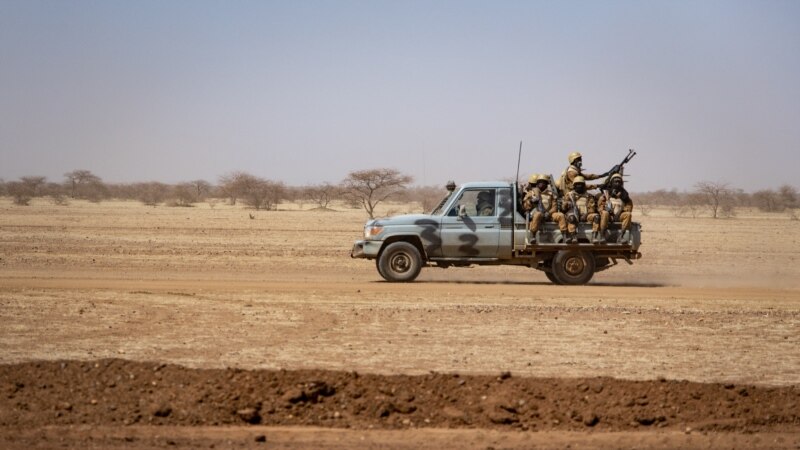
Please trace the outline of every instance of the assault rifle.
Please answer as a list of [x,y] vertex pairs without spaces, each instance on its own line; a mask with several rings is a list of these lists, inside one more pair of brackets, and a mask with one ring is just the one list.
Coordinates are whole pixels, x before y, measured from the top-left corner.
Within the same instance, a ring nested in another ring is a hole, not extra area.
[[606,173],[606,178],[600,186],[601,190],[606,191],[610,186],[610,180],[611,176],[617,173],[623,176],[624,172],[624,167],[637,153],[633,149],[629,149],[628,154],[623,159],[621,163],[616,165],[610,170]]
[[577,225],[581,220],[581,216],[580,211],[578,207],[573,190],[569,192],[570,196],[571,204],[572,208],[571,215],[575,216],[575,222],[573,222]]
[[549,175],[550,179],[550,185],[554,192],[556,201],[557,209],[560,212],[562,208],[562,193],[554,180],[552,174]]

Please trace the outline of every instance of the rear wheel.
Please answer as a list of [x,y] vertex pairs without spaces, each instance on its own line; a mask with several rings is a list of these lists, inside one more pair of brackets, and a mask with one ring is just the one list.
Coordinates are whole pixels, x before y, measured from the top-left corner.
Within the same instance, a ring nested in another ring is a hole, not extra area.
[[595,270],[595,259],[593,255],[577,250],[562,250],[558,252],[553,260],[552,269],[552,274],[555,279],[557,284],[574,285],[579,285],[588,283],[591,279]]
[[422,259],[419,250],[413,245],[407,242],[395,242],[387,246],[378,258],[377,265],[379,274],[386,280],[392,282],[409,282],[414,280],[418,275],[422,266]]

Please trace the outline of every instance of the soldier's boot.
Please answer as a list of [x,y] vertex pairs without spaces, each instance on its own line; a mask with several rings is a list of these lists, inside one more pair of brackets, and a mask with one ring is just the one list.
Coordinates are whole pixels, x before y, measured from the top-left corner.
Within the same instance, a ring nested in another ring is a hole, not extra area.
[[625,230],[625,231],[621,233],[619,238],[618,241],[619,244],[629,244],[630,242],[630,232],[629,230]]
[[572,232],[567,234],[567,243],[572,244],[577,243],[578,241],[577,234],[576,232]]
[[592,242],[596,244],[605,244],[606,240],[602,232],[598,231],[592,233]]

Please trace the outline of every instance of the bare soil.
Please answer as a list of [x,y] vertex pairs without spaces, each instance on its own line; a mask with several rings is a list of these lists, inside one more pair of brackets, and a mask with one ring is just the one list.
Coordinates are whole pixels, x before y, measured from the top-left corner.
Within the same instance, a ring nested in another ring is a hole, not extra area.
[[644,228],[643,260],[597,274],[591,285],[579,287],[552,286],[540,272],[522,268],[425,269],[416,284],[383,283],[371,262],[348,258],[349,248],[362,232],[363,212],[335,207],[339,212],[284,210],[260,213],[223,205],[188,208],[146,207],[126,202],[16,207],[0,199],[0,364],[0,443],[5,447],[99,446],[144,448],[154,446],[262,446],[254,438],[264,434],[271,447],[453,447],[563,448],[567,444],[607,448],[736,447],[797,449],[800,372],[800,230],[784,217],[745,212],[730,220],[673,218],[661,210],[641,220]]

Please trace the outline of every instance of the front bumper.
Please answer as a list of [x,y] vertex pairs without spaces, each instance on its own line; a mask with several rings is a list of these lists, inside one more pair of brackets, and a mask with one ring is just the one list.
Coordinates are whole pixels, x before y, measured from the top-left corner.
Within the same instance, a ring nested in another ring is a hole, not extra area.
[[371,241],[361,240],[355,242],[352,249],[350,254],[351,258],[361,258],[372,259],[377,258],[378,253],[382,245],[383,241]]

